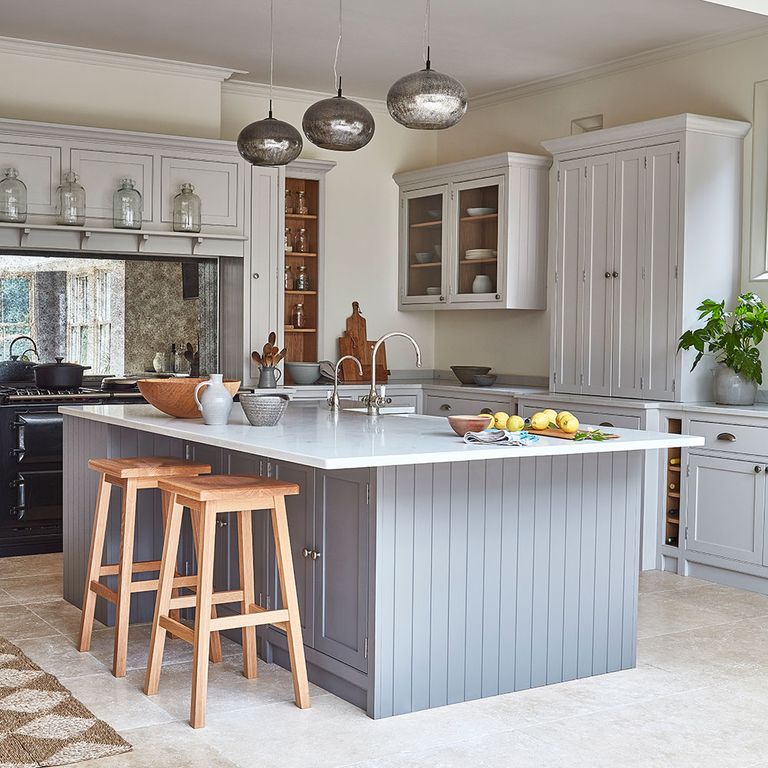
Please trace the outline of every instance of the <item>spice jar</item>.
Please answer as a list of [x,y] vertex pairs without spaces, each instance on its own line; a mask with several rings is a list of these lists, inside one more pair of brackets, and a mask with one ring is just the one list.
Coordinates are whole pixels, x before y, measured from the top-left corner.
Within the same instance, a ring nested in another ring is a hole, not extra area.
[[286,188],[285,193],[285,214],[294,214],[294,205],[293,196],[291,190]]
[[292,326],[297,329],[301,329],[305,327],[306,322],[303,303],[297,303],[293,308],[291,316]]
[[301,189],[298,193],[298,197],[296,205],[298,214],[303,215],[308,214],[308,209],[305,197],[305,192]]
[[293,239],[291,231],[289,227],[285,227],[284,236],[284,252],[293,252]]
[[293,244],[296,250],[301,253],[305,253],[309,251],[309,244],[306,229],[302,227],[298,231],[294,239],[294,243]]
[[297,275],[294,284],[294,290],[299,291],[310,291],[310,280],[306,265],[301,265],[297,267]]
[[290,290],[292,283],[292,276],[291,267],[286,264],[284,272],[284,286],[285,290]]

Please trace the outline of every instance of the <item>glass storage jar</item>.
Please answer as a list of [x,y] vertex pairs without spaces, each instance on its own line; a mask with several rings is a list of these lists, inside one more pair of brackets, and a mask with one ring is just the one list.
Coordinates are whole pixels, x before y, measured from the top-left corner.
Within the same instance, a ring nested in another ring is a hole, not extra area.
[[285,189],[285,214],[294,214],[294,202],[293,195],[290,189]]
[[174,198],[173,213],[173,230],[179,232],[199,233],[201,230],[201,200],[194,192],[194,186],[190,183],[182,183],[181,190]]
[[140,229],[142,225],[142,214],[143,206],[141,193],[135,189],[135,182],[129,178],[123,178],[120,182],[120,186],[113,195],[113,224],[114,228]]
[[299,329],[305,328],[306,321],[303,303],[297,303],[293,308],[291,316],[292,324],[294,328]]
[[285,227],[284,238],[284,252],[292,252],[293,248],[293,238],[292,233],[289,227]]
[[4,170],[5,177],[0,182],[0,221],[22,223],[26,221],[27,215],[27,187],[18,177],[18,171],[12,167]]
[[298,199],[296,205],[297,213],[301,215],[305,215],[309,213],[307,205],[304,191],[300,190],[297,194]]
[[84,187],[78,183],[80,178],[77,173],[71,170],[64,174],[62,183],[58,188],[58,210],[57,223],[61,225],[74,226],[81,226],[85,225],[86,205],[86,197]]
[[301,253],[305,253],[309,251],[309,246],[307,233],[305,228],[300,228],[297,233],[294,239],[294,243],[293,243],[295,250]]
[[309,291],[311,287],[306,265],[301,265],[297,267],[297,273],[293,288],[297,291]]
[[292,273],[290,265],[286,265],[284,272],[284,286],[285,290],[290,290],[292,286]]

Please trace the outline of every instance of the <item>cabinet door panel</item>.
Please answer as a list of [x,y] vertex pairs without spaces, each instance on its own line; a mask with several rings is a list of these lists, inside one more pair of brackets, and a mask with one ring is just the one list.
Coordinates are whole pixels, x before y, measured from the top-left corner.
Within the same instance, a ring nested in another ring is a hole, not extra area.
[[555,263],[555,356],[552,389],[558,392],[577,393],[581,391],[581,361],[578,357],[582,330],[583,312],[579,297],[583,273],[584,225],[584,161],[578,160],[564,162],[559,165],[560,178],[558,185],[557,215],[558,219]]
[[0,166],[4,168],[13,167],[18,170],[20,179],[27,185],[28,209],[29,214],[51,215],[56,213],[56,190],[61,181],[62,163],[62,152],[60,147],[19,144],[8,142],[0,142]]
[[765,475],[760,464],[760,472],[755,472],[755,462],[713,457],[691,453],[689,458],[690,472],[687,481],[687,508],[688,532],[687,549],[728,558],[743,562],[759,564],[763,562],[763,546],[765,483]]
[[[286,504],[291,548],[293,559],[303,637],[306,645],[312,646],[314,630],[314,605],[313,598],[315,589],[314,572],[314,561],[303,554],[305,549],[314,550],[314,537],[315,471],[310,468],[288,463],[277,463],[270,460],[269,465],[271,476],[281,480],[298,484],[301,490],[299,496],[286,496]],[[274,602],[270,607],[283,608],[270,523],[270,574],[273,586],[271,593],[274,597]]]
[[642,278],[645,247],[645,196],[644,192],[645,172],[645,149],[617,153],[616,159],[616,194],[614,234],[615,240],[612,276],[606,281],[613,291],[612,395],[624,397],[641,397],[643,384],[642,377],[642,347],[644,332]]
[[188,182],[194,185],[196,194],[201,198],[201,219],[203,225],[242,228],[241,197],[241,166],[236,160],[228,161],[182,158],[163,156],[161,160],[160,192],[161,196],[161,222],[172,224],[173,200],[182,183]]
[[677,340],[676,314],[677,294],[678,208],[679,166],[677,160],[679,144],[660,145],[647,150],[647,166],[645,186],[646,236],[644,271],[644,337],[643,341],[644,397],[668,400],[674,399],[673,387]]
[[365,673],[367,668],[365,641],[367,636],[368,608],[368,518],[367,483],[370,475],[367,470],[354,471],[346,470],[342,472],[320,472],[317,489],[315,549],[320,553],[316,562],[315,627],[314,648]]
[[579,302],[584,314],[583,331],[579,336],[583,373],[583,389],[591,394],[610,394],[611,376],[612,324],[613,320],[612,279],[604,277],[607,272],[612,272],[615,187],[615,156],[611,154],[589,158],[586,164],[586,176],[584,218],[585,222],[583,279],[580,285]]
[[80,174],[80,180],[86,190],[87,217],[111,221],[113,217],[113,195],[122,178],[130,178],[134,180],[137,190],[143,195],[143,222],[148,223],[153,222],[153,156],[149,154],[141,154],[118,151],[108,151],[96,150],[80,147],[72,147],[70,155],[70,166]]
[[469,415],[485,412],[495,413],[501,411],[514,413],[514,403],[511,398],[503,399],[495,399],[479,397],[475,398],[469,398],[439,395],[426,395],[424,411],[426,415],[434,416]]

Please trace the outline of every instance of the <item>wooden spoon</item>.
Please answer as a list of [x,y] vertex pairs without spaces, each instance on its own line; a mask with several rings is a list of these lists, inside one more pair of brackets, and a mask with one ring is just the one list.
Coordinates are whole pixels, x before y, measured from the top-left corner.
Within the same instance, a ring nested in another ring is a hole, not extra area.
[[269,335],[268,340],[269,344],[273,347],[276,341],[276,334],[273,330]]
[[286,352],[286,348],[283,348],[277,355],[274,359],[273,365],[277,366],[276,365],[285,358]]
[[264,364],[263,363],[262,358],[258,351],[253,351],[251,355],[252,360],[257,364],[260,365]]

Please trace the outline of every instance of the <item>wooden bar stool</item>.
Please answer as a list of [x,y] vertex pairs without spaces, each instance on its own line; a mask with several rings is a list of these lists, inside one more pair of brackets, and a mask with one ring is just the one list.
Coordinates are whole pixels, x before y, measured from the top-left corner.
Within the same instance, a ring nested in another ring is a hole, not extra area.
[[[97,596],[116,604],[116,615],[113,663],[113,676],[125,677],[126,669],[131,595],[138,592],[157,591],[159,579],[133,581],[133,573],[159,572],[161,564],[160,560],[134,562],[133,557],[137,494],[138,490],[158,488],[161,479],[193,477],[211,472],[210,465],[169,457],[136,457],[115,459],[103,458],[91,459],[87,464],[100,474],[84,593],[79,643],[81,653],[90,649]],[[103,565],[102,561],[112,485],[122,488],[122,502],[120,551],[118,563]],[[181,588],[196,589],[198,576],[178,576],[174,566],[173,581],[174,592],[178,593]],[[221,645],[218,633],[212,641],[211,652],[214,661],[221,661]],[[113,590],[100,582],[101,577],[117,575],[117,590]],[[163,527],[167,529],[167,500],[165,491],[161,491],[163,506]],[[193,534],[197,536],[196,520],[193,516]]]
[[[243,658],[243,675],[253,679],[257,673],[255,626],[270,624],[286,631],[292,673],[295,703],[300,709],[310,706],[306,665],[286,513],[285,496],[299,494],[299,485],[255,476],[208,475],[196,477],[161,480],[158,485],[167,495],[169,506],[148,664],[144,690],[148,696],[158,692],[166,631],[194,645],[193,675],[190,722],[195,729],[205,725],[209,647],[212,631],[242,628]],[[254,603],[254,571],[252,529],[252,510],[270,510],[281,591],[285,609],[267,610]],[[213,592],[214,549],[217,514],[237,512],[240,590]],[[200,516],[200,533],[198,545],[198,587],[196,596],[174,597],[172,593],[181,521],[184,506]],[[240,602],[241,614],[211,619],[211,608],[219,603]],[[196,607],[193,631],[171,616],[173,609]]]

